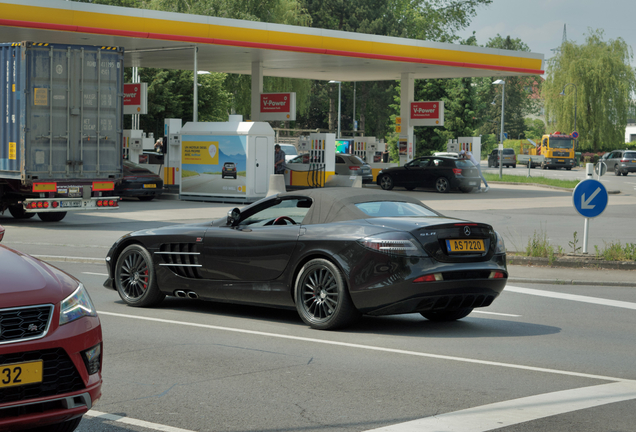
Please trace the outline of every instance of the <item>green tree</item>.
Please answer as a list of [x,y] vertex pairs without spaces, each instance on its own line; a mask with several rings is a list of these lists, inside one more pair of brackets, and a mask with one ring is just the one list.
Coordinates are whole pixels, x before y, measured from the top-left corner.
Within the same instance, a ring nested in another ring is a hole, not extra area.
[[535,140],[540,140],[542,136],[546,133],[546,127],[544,121],[539,119],[535,119],[525,118],[525,129],[523,134],[524,138],[529,139]]
[[[478,78],[474,80],[478,97],[477,106],[477,112],[481,113],[479,121],[478,134],[494,134],[499,137],[501,129],[501,99],[502,86],[491,84],[498,79],[503,79],[505,83],[504,106],[504,131],[511,138],[516,139],[526,131],[525,116],[538,113],[540,107],[538,99],[530,97],[535,88],[541,86],[541,79],[538,75],[517,77],[513,76],[503,76],[483,78]],[[489,40],[485,47],[518,51],[529,52],[529,47],[519,39],[513,39],[509,36],[505,37],[498,35]]]
[[[605,41],[603,31],[590,29],[584,45],[578,45],[570,41],[564,41],[556,55],[548,61],[547,76],[543,89],[547,121],[557,130],[569,132],[574,130],[574,109],[576,104],[577,112],[576,126],[580,135],[579,142],[580,148],[595,151],[612,148],[624,141],[624,133],[636,89],[636,72],[630,64],[633,57],[632,48],[621,38]],[[575,88],[565,86],[570,83],[574,84]],[[565,97],[559,95],[565,88]]]

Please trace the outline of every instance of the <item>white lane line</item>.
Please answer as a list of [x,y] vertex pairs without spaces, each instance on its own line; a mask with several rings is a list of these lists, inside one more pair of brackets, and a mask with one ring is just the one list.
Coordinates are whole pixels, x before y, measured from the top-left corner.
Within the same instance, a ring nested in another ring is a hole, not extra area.
[[523,315],[508,314],[504,313],[500,313],[490,312],[478,310],[474,310],[470,313],[472,314],[477,313],[482,314],[495,315],[499,316],[516,317],[520,317]]
[[164,432],[195,432],[195,431],[179,428],[159,424],[130,418],[122,416],[105,413],[93,410],[89,410],[85,415],[87,416],[116,422],[130,425],[137,426]]
[[375,429],[365,432],[420,432],[424,431],[447,432],[484,432],[538,419],[612,403],[636,399],[636,382],[621,382],[574,389],[538,395],[481,406]]
[[412,351],[357,344],[303,337],[271,333],[203,324],[170,320],[157,318],[130,315],[110,312],[98,311],[99,316],[109,316],[178,325],[238,333],[283,339],[345,347],[396,354],[415,356],[419,357],[454,361],[498,367],[504,367],[514,369],[571,376],[609,381],[631,381],[626,379],[568,371],[498,362],[467,358],[442,355]]
[[103,276],[108,277],[108,274],[103,273],[87,272],[82,272],[82,274],[90,275]]
[[549,291],[547,291],[506,285],[505,291],[552,298],[566,300],[575,301],[593,304],[629,309],[636,310],[636,303],[613,300],[594,297],[585,296]]

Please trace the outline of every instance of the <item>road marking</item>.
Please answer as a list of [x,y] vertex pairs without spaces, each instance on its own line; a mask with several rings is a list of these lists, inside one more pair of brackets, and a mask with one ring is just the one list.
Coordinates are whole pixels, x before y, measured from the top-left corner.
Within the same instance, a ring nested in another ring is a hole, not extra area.
[[478,310],[474,310],[470,313],[474,314],[475,313],[484,314],[501,316],[514,317],[521,317],[522,315],[511,314],[501,313],[490,312]]
[[425,431],[448,432],[481,432],[488,431],[552,416],[612,403],[636,399],[636,382],[620,382],[614,383],[573,389],[538,395],[486,405],[434,416],[371,430],[366,432],[418,432]]
[[99,276],[103,276],[108,277],[108,274],[103,273],[87,272],[82,272],[82,274],[93,275]]
[[123,416],[115,415],[93,410],[89,410],[85,415],[87,416],[116,422],[130,425],[137,426],[164,432],[193,432],[195,431],[179,428],[163,425],[130,418]]
[[612,300],[594,297],[585,296],[549,291],[547,291],[506,285],[505,291],[514,292],[523,294],[539,296],[581,302],[599,305],[615,307],[636,310],[636,303]]
[[150,317],[146,317],[110,312],[98,311],[99,316],[109,316],[178,325],[223,331],[298,341],[360,349],[372,351],[405,355],[475,364],[546,373],[609,381],[631,381],[626,379],[568,371],[537,367],[491,361],[459,357],[404,350],[357,344],[304,337],[279,334],[204,324],[163,319]]

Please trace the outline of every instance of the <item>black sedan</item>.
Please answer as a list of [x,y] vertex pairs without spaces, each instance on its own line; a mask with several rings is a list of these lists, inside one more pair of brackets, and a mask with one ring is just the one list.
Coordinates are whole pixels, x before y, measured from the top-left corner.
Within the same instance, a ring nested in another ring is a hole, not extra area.
[[168,295],[172,296],[296,309],[304,322],[316,329],[333,329],[346,326],[362,314],[379,315],[418,313],[430,320],[447,321],[463,318],[475,308],[489,306],[504,288],[508,276],[503,239],[489,225],[445,217],[412,198],[398,193],[357,188],[324,188],[278,194],[261,200],[240,210],[236,207],[224,218],[208,223],[171,226],[126,234],[113,245],[106,258],[109,276],[104,285],[117,291],[125,303],[132,306],[156,306]]
[[446,193],[452,190],[457,189],[467,193],[480,186],[481,180],[478,170],[469,160],[438,156],[416,158],[400,167],[394,167],[382,170],[378,174],[376,183],[387,191],[396,186],[402,186],[411,191],[417,187],[432,188],[441,193]]
[[142,166],[124,159],[123,168],[123,172],[124,176],[122,182],[116,185],[115,192],[118,196],[127,197],[136,197],[142,201],[149,201],[156,197],[160,196],[163,192],[163,181],[159,175]]

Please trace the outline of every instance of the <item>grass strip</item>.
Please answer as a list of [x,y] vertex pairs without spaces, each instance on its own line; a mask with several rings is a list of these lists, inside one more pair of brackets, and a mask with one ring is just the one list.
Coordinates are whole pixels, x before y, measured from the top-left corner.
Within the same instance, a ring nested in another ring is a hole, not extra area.
[[539,184],[567,188],[574,188],[581,180],[564,180],[548,178],[539,176],[535,177],[530,177],[519,175],[514,175],[504,174],[501,179],[500,179],[498,174],[483,173],[487,182],[503,182],[516,183],[535,184]]

